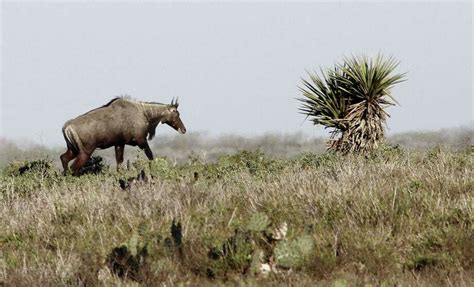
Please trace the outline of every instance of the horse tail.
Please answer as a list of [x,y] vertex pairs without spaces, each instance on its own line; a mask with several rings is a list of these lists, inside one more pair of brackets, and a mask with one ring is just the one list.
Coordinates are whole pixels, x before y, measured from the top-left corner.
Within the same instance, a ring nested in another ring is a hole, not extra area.
[[68,149],[70,149],[74,154],[78,154],[80,150],[80,143],[81,145],[80,139],[78,135],[74,129],[70,124],[66,123],[63,127],[62,131],[64,137],[67,144]]

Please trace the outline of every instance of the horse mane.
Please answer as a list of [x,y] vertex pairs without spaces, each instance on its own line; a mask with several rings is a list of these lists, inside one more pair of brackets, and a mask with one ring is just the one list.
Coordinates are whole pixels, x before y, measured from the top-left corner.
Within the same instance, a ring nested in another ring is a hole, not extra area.
[[134,99],[129,95],[128,95],[124,94],[126,95],[117,96],[101,107],[107,107],[111,105],[113,103],[118,100],[124,100],[132,102],[139,102],[139,101]]
[[150,104],[165,105],[166,105],[166,104],[158,102],[144,102],[142,103]]
[[123,98],[122,96],[118,96],[114,98],[104,105],[99,108],[106,107],[110,106],[113,102],[114,102],[120,99],[124,99]]
[[110,106],[110,105],[116,101],[121,99],[128,100],[129,100],[130,97],[127,95],[123,95],[125,96],[118,96],[114,98],[104,105],[101,106],[93,109],[81,115],[85,115],[100,109],[106,107]]
[[115,97],[106,104],[101,107],[106,107],[110,105],[114,102],[121,99],[124,100],[131,102],[138,103],[149,104],[166,105],[166,104],[158,102],[148,101],[141,101],[137,99],[135,99],[128,95],[123,95]]
[[123,100],[134,103],[139,104],[140,104],[167,105],[162,103],[156,102],[148,102],[142,101],[135,99],[128,95],[120,95],[122,96],[117,96],[115,97],[105,104],[101,106],[91,110],[85,113],[86,114],[97,110],[103,108],[108,107],[118,100]]

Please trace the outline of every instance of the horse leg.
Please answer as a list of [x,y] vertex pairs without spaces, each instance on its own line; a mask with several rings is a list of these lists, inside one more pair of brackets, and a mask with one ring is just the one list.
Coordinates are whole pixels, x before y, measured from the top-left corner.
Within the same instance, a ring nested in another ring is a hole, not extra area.
[[117,166],[117,170],[118,172],[120,168],[122,163],[123,163],[124,157],[123,159],[124,151],[124,145],[118,145],[116,146],[115,147],[115,153]]
[[60,157],[62,164],[64,172],[64,174],[67,174],[68,170],[68,163],[77,155],[75,154],[74,154],[72,150],[68,148],[66,152],[61,155]]
[[152,167],[152,162],[151,162],[153,159],[153,154],[145,138],[145,141],[143,143],[139,144],[139,148],[143,150],[144,150],[145,153],[149,161],[149,169],[151,173]]
[[73,175],[77,176],[81,174],[79,174],[80,169],[90,158],[90,154],[88,154],[84,152],[80,152],[71,167],[72,171],[73,171]]
[[139,145],[139,148],[143,150],[144,150],[145,153],[147,157],[150,161],[153,160],[153,154],[149,146],[147,141],[145,140],[144,142]]

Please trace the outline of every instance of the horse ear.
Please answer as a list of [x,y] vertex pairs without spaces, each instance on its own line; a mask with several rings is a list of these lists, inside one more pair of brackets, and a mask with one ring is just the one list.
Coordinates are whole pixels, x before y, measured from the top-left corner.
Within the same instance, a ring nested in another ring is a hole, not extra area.
[[174,96],[173,98],[170,105],[176,108],[178,108],[179,104],[178,102],[178,98],[175,99]]

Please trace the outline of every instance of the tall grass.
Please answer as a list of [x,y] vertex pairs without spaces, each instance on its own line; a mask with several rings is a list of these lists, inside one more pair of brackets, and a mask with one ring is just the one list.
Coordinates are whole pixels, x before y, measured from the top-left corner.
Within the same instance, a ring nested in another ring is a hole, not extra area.
[[[377,285],[428,286],[439,285],[472,286],[474,266],[473,206],[472,195],[474,188],[473,155],[466,151],[453,152],[436,149],[426,152],[413,152],[388,147],[367,157],[355,156],[340,157],[332,154],[303,154],[293,159],[269,157],[260,152],[244,152],[220,157],[214,162],[206,162],[196,156],[185,163],[177,165],[158,157],[150,166],[141,160],[135,163],[136,170],[114,171],[80,177],[64,177],[54,168],[43,165],[19,174],[13,165],[4,169],[0,181],[0,284],[17,286],[82,285],[171,286],[182,285],[199,286],[226,284],[300,286],[331,285]],[[288,230],[285,238],[277,239],[276,230],[285,224]],[[275,265],[274,272],[262,273],[258,264]],[[141,169],[145,169],[145,180],[132,179]],[[127,180],[128,186],[121,189],[119,179]]]

